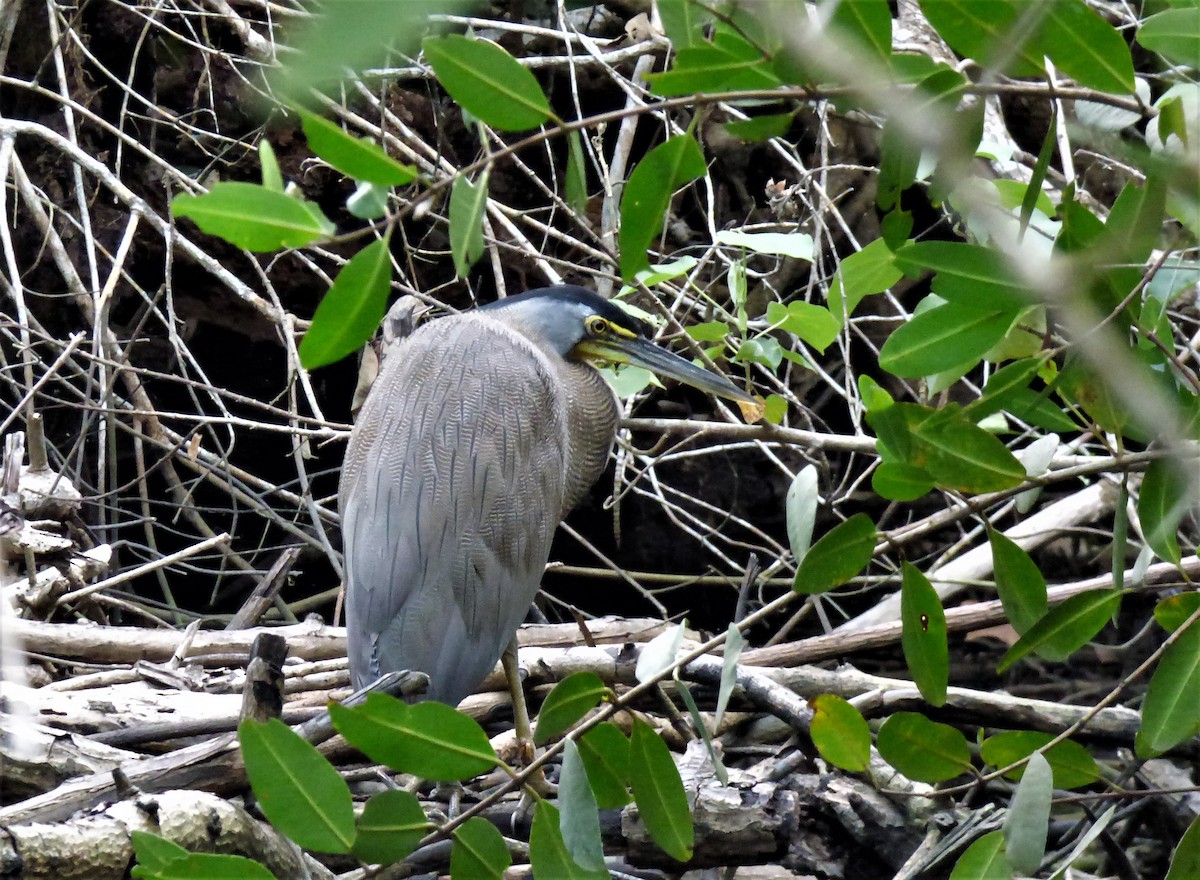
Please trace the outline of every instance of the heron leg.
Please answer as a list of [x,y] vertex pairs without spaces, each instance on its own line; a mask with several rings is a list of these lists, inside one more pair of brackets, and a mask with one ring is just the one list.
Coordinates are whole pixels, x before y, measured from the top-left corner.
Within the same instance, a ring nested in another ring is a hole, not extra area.
[[[502,655],[501,660],[510,692],[513,708],[515,730],[520,763],[526,766],[534,760],[535,752],[528,710],[524,695],[518,660],[518,642],[515,634]],[[542,771],[538,769],[526,783],[536,791],[543,794],[548,790],[549,786]]]

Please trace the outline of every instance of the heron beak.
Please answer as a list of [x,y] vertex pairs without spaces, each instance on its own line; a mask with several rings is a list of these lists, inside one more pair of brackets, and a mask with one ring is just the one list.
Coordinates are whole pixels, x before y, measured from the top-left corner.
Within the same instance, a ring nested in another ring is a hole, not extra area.
[[755,397],[739,388],[727,379],[697,366],[691,362],[641,337],[618,338],[610,337],[605,339],[587,339],[577,344],[574,351],[585,356],[615,363],[629,364],[643,368],[661,377],[674,379],[716,396],[744,403],[755,404],[759,402]]

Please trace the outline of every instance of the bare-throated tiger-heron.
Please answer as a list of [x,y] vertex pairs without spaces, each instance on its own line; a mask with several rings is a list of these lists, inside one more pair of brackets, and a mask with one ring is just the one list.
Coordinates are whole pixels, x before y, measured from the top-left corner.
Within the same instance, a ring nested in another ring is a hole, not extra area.
[[426,322],[388,350],[351,434],[338,492],[344,537],[348,650],[354,687],[363,687],[384,673],[400,670],[422,671],[430,677],[427,697],[455,705],[488,676],[537,595],[555,528],[600,477],[617,430],[619,410],[614,394],[592,362],[600,360],[633,364],[726,398],[750,402],[755,399],[729,382],[652,343],[650,326],[585,288],[558,285],[513,296],[465,313]]

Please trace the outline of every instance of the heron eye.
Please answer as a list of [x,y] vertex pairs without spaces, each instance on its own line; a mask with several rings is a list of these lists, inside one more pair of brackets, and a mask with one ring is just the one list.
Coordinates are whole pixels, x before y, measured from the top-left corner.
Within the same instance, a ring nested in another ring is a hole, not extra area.
[[610,331],[609,322],[601,316],[593,315],[586,319],[585,326],[589,334],[593,336],[600,336],[607,335]]

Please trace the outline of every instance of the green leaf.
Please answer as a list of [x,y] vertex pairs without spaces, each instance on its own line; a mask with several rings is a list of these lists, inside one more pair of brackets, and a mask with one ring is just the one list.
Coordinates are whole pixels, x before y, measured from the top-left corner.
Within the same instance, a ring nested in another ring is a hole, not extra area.
[[264,137],[259,143],[258,151],[260,159],[262,186],[266,189],[276,192],[283,193],[285,189],[281,173],[276,155],[269,141]]
[[947,725],[931,721],[919,713],[897,712],[886,719],[877,734],[877,748],[884,759],[903,774],[913,780],[930,783],[944,782],[971,770],[970,752],[966,739],[957,729]]
[[945,615],[938,594],[924,574],[908,562],[904,562],[901,594],[902,648],[909,671],[924,699],[933,706],[939,707],[945,704],[948,684],[948,647]]
[[1024,0],[921,0],[920,5],[928,21],[955,51],[964,56],[973,58],[984,66],[994,68],[996,60],[1004,60],[1005,64],[999,71],[1015,77],[1040,75],[1043,71],[1043,53],[1023,31],[1024,41],[1015,39],[1015,28],[1019,15],[1030,8]]
[[868,375],[864,373],[859,375],[857,383],[859,394],[868,412],[883,410],[893,405],[895,401],[892,397],[878,382]]
[[879,366],[896,376],[917,378],[934,374],[980,358],[1006,335],[1019,313],[1015,310],[984,310],[950,302],[922,311],[891,334],[880,351]]
[[628,279],[650,266],[646,250],[661,231],[664,216],[674,192],[686,184],[703,176],[707,170],[703,154],[695,140],[686,134],[669,139],[648,153],[630,175],[621,199],[621,224],[619,232],[620,263],[622,278]]
[[329,236],[336,230],[334,224],[323,216],[317,206],[258,185],[241,182],[221,182],[214,185],[207,194],[199,196],[179,194],[171,202],[175,216],[191,218],[204,233],[218,236],[238,247],[257,252],[268,252],[287,247],[301,247]]
[[729,136],[748,142],[762,142],[772,138],[785,136],[790,130],[795,117],[793,113],[784,113],[759,116],[727,123],[723,127]]
[[187,850],[175,843],[155,834],[134,830],[130,835],[137,862],[145,876],[159,872],[169,863],[189,855]]
[[1011,880],[1014,872],[1004,853],[1005,842],[1003,832],[995,831],[984,835],[972,843],[959,859],[951,875],[950,880]]
[[274,826],[304,848],[327,853],[348,853],[354,841],[354,820],[353,803],[348,786],[334,767],[317,749],[276,718],[264,723],[248,720],[239,724],[238,733],[248,778],[263,812]]
[[792,589],[801,594],[823,593],[845,583],[862,571],[870,561],[873,554],[876,540],[876,528],[870,517],[864,513],[858,513],[833,528],[823,536],[811,547],[798,567]]
[[1177,536],[1180,523],[1188,508],[1187,481],[1181,478],[1178,470],[1188,465],[1163,459],[1150,462],[1144,477],[1138,499],[1137,508],[1142,527],[1142,531],[1147,543],[1160,559],[1178,565],[1182,557]]
[[809,732],[813,743],[826,761],[848,772],[862,772],[868,767],[870,757],[871,733],[867,722],[856,708],[844,699],[836,695],[821,694],[808,701],[813,714]]
[[[529,840],[531,865],[535,876],[565,880],[608,880],[610,874],[602,865],[598,868],[586,868],[579,865],[568,849],[562,835],[563,819],[556,807],[548,801],[542,799],[536,804]],[[453,880],[459,880],[456,874]]]
[[729,333],[729,327],[727,322],[717,320],[690,325],[684,328],[686,333],[693,339],[700,342],[722,342]]
[[777,394],[769,394],[765,400],[763,418],[768,423],[774,425],[778,425],[782,423],[783,419],[787,412],[789,404],[786,398]]
[[734,356],[734,360],[740,363],[749,363],[760,364],[774,371],[783,360],[784,351],[777,339],[767,336],[745,340],[739,347]]
[[389,53],[393,52],[403,56],[415,57],[421,36],[428,31],[431,15],[469,14],[474,4],[469,0],[405,0],[401,3],[381,3],[377,0],[338,0],[308,7],[305,18],[291,17],[288,22],[287,45],[295,51],[280,59],[285,62],[270,75],[273,92],[299,100],[308,99],[310,89],[326,90],[365,67],[386,63]]
[[1050,57],[1056,67],[1076,80],[1080,85],[1108,93],[1131,94],[1135,91],[1134,67],[1128,44],[1116,29],[1079,0],[1059,0],[1047,4],[1047,14],[1033,46]]
[[1090,641],[1114,615],[1120,604],[1122,593],[1116,590],[1093,590],[1073,596],[1051,610],[1029,629],[1005,655],[996,669],[1002,674],[1016,662],[1033,652],[1047,650],[1060,654],[1069,655]]
[[814,304],[801,301],[794,301],[785,306],[780,303],[774,302],[768,303],[767,314],[768,321],[797,336],[821,353],[837,338],[841,325],[828,309]]
[[579,131],[570,131],[568,135],[568,147],[565,186],[565,198],[568,204],[576,213],[581,214],[585,212],[588,200],[587,181],[587,169],[583,147],[582,137]]
[[1200,667],[1200,622],[1183,632],[1165,651],[1150,681],[1142,708],[1142,724],[1135,741],[1137,756],[1144,758],[1155,757],[1188,740],[1200,733]]
[[503,880],[504,873],[513,862],[507,844],[498,829],[484,818],[475,815],[454,830],[450,862],[450,873],[453,880]]
[[648,74],[646,78],[655,94],[667,97],[703,92],[716,92],[771,89],[780,85],[780,80],[771,63],[760,50],[732,31],[722,30],[715,35],[712,42],[699,42],[678,51],[673,69],[657,74]]
[[342,173],[357,180],[373,183],[383,186],[396,186],[411,182],[416,176],[415,169],[397,162],[380,145],[349,135],[333,122],[303,110],[298,110],[310,149],[318,156]]
[[894,265],[907,274],[916,276],[925,271],[936,272],[933,291],[948,301],[982,311],[1017,310],[1032,304],[1033,297],[1015,276],[1003,254],[982,246],[958,242],[925,241],[906,243],[895,252]]
[[627,788],[629,777],[630,741],[612,722],[604,722],[586,732],[578,741],[579,752],[588,773],[588,777],[599,807],[603,809],[619,809],[631,801]]
[[360,182],[346,202],[346,209],[353,216],[366,220],[373,220],[384,216],[387,212],[388,199],[391,192],[390,188],[369,182]]
[[309,370],[332,363],[358,350],[374,334],[385,314],[391,281],[390,238],[386,237],[372,243],[361,250],[342,268],[330,289],[323,298],[300,345],[299,352],[302,365]]
[[635,717],[630,742],[630,779],[633,796],[641,819],[651,837],[663,851],[678,861],[685,862],[691,858],[694,839],[694,833],[690,809],[680,776],[667,745],[648,724]]
[[704,5],[693,0],[659,0],[658,5],[660,18],[665,33],[677,51],[705,43],[704,36],[705,27],[713,18],[711,11]]
[[368,864],[389,864],[400,861],[411,853],[423,837],[433,826],[426,816],[415,795],[404,790],[387,790],[375,794],[369,799],[357,824],[357,834],[353,847],[353,854],[361,861]]
[[[1069,789],[1081,787],[1091,784],[1099,779],[1100,771],[1094,759],[1085,747],[1074,741],[1066,740],[1041,753],[1052,769],[1054,786],[1058,788]],[[1034,752],[1043,748],[1055,738],[1052,734],[1034,731],[1007,731],[988,738],[981,746],[981,757],[987,764],[1000,769],[1023,760]],[[1026,771],[1023,765],[1005,775],[1007,779],[1020,780]]]
[[736,623],[730,623],[727,633],[722,661],[722,670],[713,723],[714,730],[719,731],[722,718],[737,681],[737,661],[748,642],[741,632]]
[[988,379],[980,398],[966,405],[963,410],[964,415],[977,422],[1006,408],[1008,401],[1020,391],[1027,390],[1030,383],[1037,375],[1044,361],[1037,358],[1026,358],[1006,365],[993,373]]
[[466,278],[472,265],[484,254],[483,222],[487,208],[489,174],[485,171],[474,184],[463,175],[456,176],[452,185],[449,212],[451,249],[456,273],[461,278]]
[[839,323],[852,314],[863,298],[886,291],[903,277],[903,272],[894,264],[893,255],[884,239],[878,239],[841,261],[829,294],[829,310]]
[[858,48],[879,62],[886,62],[891,58],[892,38],[892,19],[887,0],[843,0],[834,7],[831,25],[843,34]]
[[510,131],[520,131],[538,126],[553,116],[545,95],[533,74],[496,43],[453,34],[429,38],[422,41],[422,50],[439,81],[453,99],[475,118],[496,129]]
[[594,672],[582,671],[570,675],[555,686],[545,700],[539,713],[534,733],[534,744],[544,744],[560,735],[578,721],[599,703],[609,689]]
[[902,124],[896,118],[888,118],[884,123],[881,139],[881,155],[877,180],[877,206],[886,212],[899,207],[900,194],[915,182],[921,156],[919,147],[914,143]]
[[754,233],[734,229],[718,231],[716,238],[718,244],[735,247],[740,247],[760,254],[784,256],[811,262],[814,254],[814,246],[812,237],[805,233],[778,233],[772,232]]
[[574,741],[568,739],[564,744],[562,763],[558,786],[558,806],[561,812],[559,828],[564,846],[576,866],[590,871],[605,872],[605,866],[597,802],[589,783],[585,766]]
[[1115,262],[1119,260],[1140,264],[1149,258],[1160,237],[1166,208],[1167,187],[1163,175],[1150,175],[1142,186],[1132,181],[1125,186],[1113,205],[1106,222],[1104,235],[1095,247],[1103,253],[1106,260]]
[[1200,592],[1187,592],[1167,597],[1158,602],[1154,610],[1154,616],[1159,625],[1169,632],[1173,632],[1177,629],[1200,608]]
[[1024,635],[1047,613],[1047,589],[1045,580],[1040,571],[1025,550],[1003,534],[989,527],[988,531],[993,557],[997,591],[1009,621],[1019,635]]
[[1194,68],[1200,67],[1200,28],[1195,10],[1175,9],[1161,12],[1144,20],[1135,36],[1138,43],[1153,52],[1157,52],[1176,64]]
[[148,880],[274,880],[274,876],[266,867],[251,859],[236,855],[201,853],[191,853],[170,862],[157,871],[151,873],[140,867],[133,869],[132,877]]
[[331,703],[330,710],[334,725],[347,740],[372,760],[404,773],[410,773],[431,781],[461,781],[491,770],[497,764],[497,758],[482,728],[470,717],[442,703],[424,702],[410,706],[380,693],[370,693],[364,704],[351,708]]
[[785,500],[786,528],[790,548],[797,563],[801,562],[807,554],[810,547],[813,534],[819,497],[817,472],[814,466],[808,464],[795,476],[790,485]]
[[1024,774],[1013,796],[1005,822],[1006,854],[1009,862],[1018,873],[1031,876],[1036,872],[1045,854],[1053,788],[1052,771],[1047,761],[1037,752],[1030,756]]
[[1196,877],[1200,877],[1200,817],[1196,817],[1183,835],[1172,856],[1168,872],[1164,880],[1191,880]]
[[923,468],[900,462],[885,462],[878,466],[872,475],[872,488],[876,493],[889,500],[903,502],[913,501],[931,491],[935,484],[933,476]]
[[[969,421],[957,407],[952,404],[931,412],[924,418],[915,418],[910,427],[913,450],[907,463],[926,469],[940,485],[967,493],[1001,491],[1019,485],[1026,476],[1024,467],[998,439]],[[909,404],[898,404],[900,413],[909,416],[917,416],[922,408]]]

